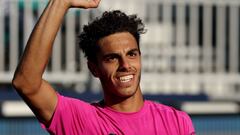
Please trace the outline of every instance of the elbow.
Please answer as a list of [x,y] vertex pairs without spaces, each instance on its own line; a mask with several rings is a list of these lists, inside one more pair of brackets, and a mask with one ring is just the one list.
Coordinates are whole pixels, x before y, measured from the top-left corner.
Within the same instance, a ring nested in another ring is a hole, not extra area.
[[15,74],[12,80],[12,85],[18,93],[25,94],[29,94],[33,92],[40,87],[40,81],[35,81],[38,79],[32,79],[27,77],[22,74]]
[[14,88],[17,89],[20,87],[20,80],[16,75],[16,73],[13,78],[11,83]]
[[18,91],[22,90],[22,88],[23,90],[25,86],[23,85],[25,85],[24,82],[26,82],[22,79],[24,78],[17,75],[14,75],[14,76],[12,80],[12,86]]

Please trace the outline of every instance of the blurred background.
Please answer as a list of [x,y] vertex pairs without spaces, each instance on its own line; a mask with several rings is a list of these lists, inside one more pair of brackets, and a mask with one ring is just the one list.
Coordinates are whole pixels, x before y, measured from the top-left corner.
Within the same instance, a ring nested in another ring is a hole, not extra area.
[[[55,45],[50,62],[43,77],[50,82],[61,94],[81,99],[88,102],[93,102],[102,99],[100,82],[88,72],[84,55],[79,50],[77,44],[77,35],[81,30],[83,26],[106,10],[120,9],[130,14],[136,14],[143,19],[146,25],[147,33],[142,35],[141,42],[142,60],[143,64],[141,85],[145,98],[173,106],[188,113],[191,117],[198,135],[240,135],[240,129],[240,50],[240,0],[103,0],[98,9],[90,10],[71,9],[66,15],[64,21],[55,41]],[[11,85],[11,81],[13,73],[22,54],[28,38],[39,16],[42,12],[48,1],[46,0],[0,0],[0,135],[47,135],[46,131],[42,130],[38,122],[29,109],[13,89]]]

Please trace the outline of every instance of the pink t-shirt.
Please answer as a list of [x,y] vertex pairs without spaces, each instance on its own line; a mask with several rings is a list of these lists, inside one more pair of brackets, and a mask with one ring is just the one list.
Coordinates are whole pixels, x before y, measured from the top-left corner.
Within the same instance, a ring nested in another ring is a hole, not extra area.
[[179,111],[171,107],[161,104],[146,100],[144,101],[144,105],[140,111],[133,113],[124,113],[115,111],[108,107],[102,107],[98,104],[90,104],[77,99],[65,97],[58,94],[58,103],[53,117],[50,125],[47,129],[49,133],[56,135],[195,135],[194,129],[190,118],[185,112]]

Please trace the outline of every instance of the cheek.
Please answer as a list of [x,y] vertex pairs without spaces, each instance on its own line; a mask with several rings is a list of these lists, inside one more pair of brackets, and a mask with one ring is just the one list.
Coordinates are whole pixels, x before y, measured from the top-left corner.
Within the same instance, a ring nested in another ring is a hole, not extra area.
[[140,59],[137,64],[139,69],[140,67],[141,69],[141,63],[142,65],[141,60],[142,59]]
[[110,78],[114,75],[115,71],[114,67],[113,67],[109,65],[103,65],[101,68],[100,73],[101,71],[101,76],[105,78]]
[[138,61],[134,61],[133,64],[133,65],[136,69],[141,70],[141,60],[139,59]]

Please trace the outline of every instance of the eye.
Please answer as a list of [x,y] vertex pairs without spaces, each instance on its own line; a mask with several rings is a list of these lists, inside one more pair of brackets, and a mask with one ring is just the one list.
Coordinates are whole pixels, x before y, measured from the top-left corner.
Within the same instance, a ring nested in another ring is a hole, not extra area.
[[110,57],[106,58],[106,61],[112,61],[116,60],[116,57]]
[[137,54],[133,52],[129,53],[129,56],[136,56]]
[[139,52],[137,51],[130,51],[128,54],[128,56],[132,57],[130,58],[136,58],[134,57],[138,56]]
[[109,55],[105,57],[104,60],[106,62],[113,62],[117,60],[119,58],[115,55]]

